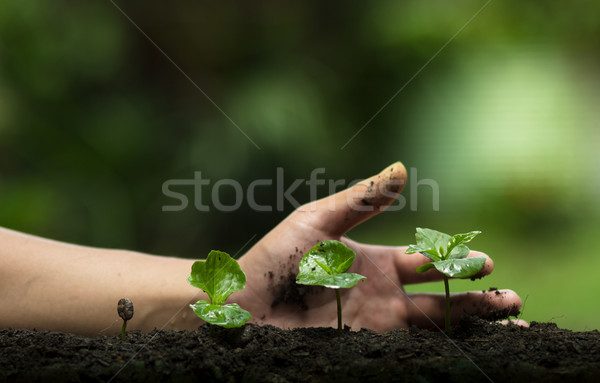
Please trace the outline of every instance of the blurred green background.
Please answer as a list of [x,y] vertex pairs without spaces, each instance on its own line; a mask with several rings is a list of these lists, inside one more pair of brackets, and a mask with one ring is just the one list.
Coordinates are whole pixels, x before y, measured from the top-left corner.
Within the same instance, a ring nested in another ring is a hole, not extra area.
[[[161,206],[177,204],[162,193],[163,182],[170,179],[191,179],[198,170],[206,180],[235,179],[245,188],[255,179],[275,179],[278,166],[284,170],[286,187],[296,179],[307,179],[314,168],[326,168],[323,178],[353,180],[370,176],[398,159],[413,171],[404,194],[406,208],[382,214],[348,233],[354,240],[393,245],[413,243],[414,227],[423,226],[453,233],[478,229],[484,232],[471,246],[492,255],[497,266],[493,275],[480,281],[454,281],[454,290],[512,288],[524,298],[523,320],[554,321],[566,329],[585,330],[600,328],[599,283],[592,271],[600,269],[597,237],[600,226],[600,174],[598,170],[600,141],[600,3],[547,1],[540,5],[512,1],[455,1],[289,2],[261,1],[244,4],[186,1],[176,3],[131,1],[115,2],[235,123],[218,110],[110,1],[80,2],[0,1],[0,226],[70,242],[198,258],[217,248],[235,254],[259,239],[294,208],[286,203],[284,211],[255,212],[245,203],[233,212],[194,210],[191,187],[176,189],[190,197],[190,207],[180,212],[163,212]],[[261,187],[256,201],[264,205],[275,200],[275,188]],[[309,189],[300,186],[293,195],[300,203],[309,201]],[[409,286],[410,291],[443,291],[436,285]],[[354,137],[350,140],[399,89],[403,90]],[[223,187],[222,203],[233,204],[234,196]],[[202,198],[207,204],[211,196],[207,187]],[[327,195],[327,188],[319,188],[319,197]],[[438,190],[439,208],[433,203]],[[454,39],[437,53],[460,30]]]

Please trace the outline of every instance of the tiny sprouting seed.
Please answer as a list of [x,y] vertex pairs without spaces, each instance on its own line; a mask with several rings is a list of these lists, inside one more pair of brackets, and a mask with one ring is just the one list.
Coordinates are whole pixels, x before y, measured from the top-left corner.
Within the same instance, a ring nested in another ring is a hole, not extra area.
[[192,286],[202,289],[209,297],[210,301],[200,300],[190,306],[196,315],[208,323],[227,328],[241,327],[251,318],[251,314],[235,303],[225,304],[226,299],[234,292],[245,288],[246,276],[235,259],[225,252],[212,250],[205,261],[196,261],[192,266],[191,273],[188,277],[188,281]]
[[405,254],[421,253],[427,257],[432,261],[417,268],[416,271],[422,273],[434,268],[442,273],[445,288],[446,302],[445,331],[448,335],[451,331],[450,322],[450,298],[448,278],[468,278],[472,277],[481,271],[486,261],[486,257],[475,257],[467,258],[470,249],[464,244],[469,242],[482,232],[480,231],[473,231],[466,233],[451,236],[441,232],[430,229],[422,228],[416,228],[416,236],[417,245],[410,245]]
[[117,312],[119,316],[123,319],[123,323],[121,331],[121,340],[125,339],[126,328],[128,320],[132,319],[134,313],[134,309],[132,301],[128,298],[121,298],[118,302]]
[[297,284],[324,286],[335,290],[337,302],[338,326],[338,330],[342,331],[342,313],[340,292],[339,288],[349,288],[354,286],[361,280],[367,278],[361,275],[353,273],[345,273],[351,266],[355,258],[355,252],[341,242],[334,240],[327,240],[321,242],[316,245],[305,254],[300,261],[299,266],[299,272],[296,279]]

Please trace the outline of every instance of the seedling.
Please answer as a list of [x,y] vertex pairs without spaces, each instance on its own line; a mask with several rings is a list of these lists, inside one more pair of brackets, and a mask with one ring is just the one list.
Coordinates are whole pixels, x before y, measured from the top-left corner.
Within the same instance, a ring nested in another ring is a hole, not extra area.
[[198,261],[193,264],[191,273],[188,277],[188,282],[193,286],[202,289],[209,297],[211,301],[201,300],[190,306],[196,315],[208,323],[227,328],[241,327],[251,318],[251,314],[235,303],[226,304],[224,303],[233,292],[244,289],[246,278],[237,261],[230,257],[228,253],[212,250],[205,261]]
[[134,309],[133,304],[131,300],[127,298],[123,298],[119,300],[118,305],[117,311],[119,316],[123,319],[123,323],[121,331],[121,340],[125,339],[126,328],[127,326],[127,321],[133,317],[134,313]]
[[339,288],[349,288],[354,286],[361,280],[367,278],[361,275],[353,273],[344,273],[352,264],[355,258],[355,253],[343,243],[333,240],[323,241],[316,245],[305,254],[300,261],[299,266],[299,271],[296,281],[298,284],[323,286],[334,289],[336,294],[337,304],[338,331],[342,331],[342,312],[340,292]]
[[481,271],[485,263],[486,257],[478,257],[466,258],[469,253],[469,248],[464,244],[469,242],[476,236],[482,232],[478,231],[472,231],[468,233],[458,234],[452,236],[430,229],[416,228],[416,245],[410,245],[406,252],[408,254],[419,252],[433,261],[416,268],[416,272],[425,272],[433,268],[442,273],[445,288],[446,300],[445,330],[448,335],[451,331],[450,322],[450,298],[448,278],[468,278],[472,277]]

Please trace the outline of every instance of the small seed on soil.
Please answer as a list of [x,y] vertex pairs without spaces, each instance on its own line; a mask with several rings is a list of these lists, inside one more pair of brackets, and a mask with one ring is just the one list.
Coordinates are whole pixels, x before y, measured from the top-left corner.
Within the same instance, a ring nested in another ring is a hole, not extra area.
[[129,320],[133,317],[134,313],[134,309],[133,304],[131,300],[127,298],[123,298],[119,300],[118,305],[117,311],[119,316],[125,321]]

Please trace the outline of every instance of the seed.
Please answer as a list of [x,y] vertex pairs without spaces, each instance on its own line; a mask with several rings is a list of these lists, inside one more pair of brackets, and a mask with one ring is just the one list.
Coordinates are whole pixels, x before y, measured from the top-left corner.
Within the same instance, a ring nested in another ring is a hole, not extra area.
[[129,320],[133,317],[134,313],[134,309],[133,304],[131,300],[127,298],[121,298],[118,303],[118,307],[117,311],[120,317],[125,321]]

